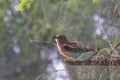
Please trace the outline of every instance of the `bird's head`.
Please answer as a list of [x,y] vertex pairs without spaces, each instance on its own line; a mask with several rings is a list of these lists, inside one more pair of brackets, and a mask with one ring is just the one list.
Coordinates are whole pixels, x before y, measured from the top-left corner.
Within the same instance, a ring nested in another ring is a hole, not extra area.
[[57,34],[57,35],[53,37],[56,42],[64,43],[69,41],[67,39],[64,35],[61,35]]

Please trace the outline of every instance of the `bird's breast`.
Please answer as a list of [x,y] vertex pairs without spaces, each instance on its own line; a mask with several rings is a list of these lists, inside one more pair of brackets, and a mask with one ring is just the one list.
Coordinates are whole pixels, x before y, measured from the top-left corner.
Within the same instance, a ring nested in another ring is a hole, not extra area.
[[57,47],[60,54],[67,58],[69,58],[70,54],[70,52],[66,51],[64,48],[64,46],[58,43],[57,42]]

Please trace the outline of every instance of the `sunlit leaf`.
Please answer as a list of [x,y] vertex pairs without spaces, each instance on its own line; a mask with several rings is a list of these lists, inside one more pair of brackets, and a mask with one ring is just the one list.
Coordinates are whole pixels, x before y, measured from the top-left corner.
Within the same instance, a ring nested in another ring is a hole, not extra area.
[[99,2],[99,0],[92,0],[92,1],[94,4],[98,4]]
[[31,3],[32,4],[34,0],[20,0],[20,2],[18,6],[18,9],[16,10],[20,11],[24,10],[26,8],[30,8]]

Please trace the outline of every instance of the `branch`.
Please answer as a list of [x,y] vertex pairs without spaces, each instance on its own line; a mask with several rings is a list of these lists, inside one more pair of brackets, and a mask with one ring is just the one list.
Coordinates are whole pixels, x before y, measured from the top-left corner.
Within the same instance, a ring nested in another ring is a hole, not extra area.
[[65,63],[69,65],[78,65],[91,66],[120,66],[120,60],[117,60],[111,61],[107,59],[101,61],[97,60],[91,60],[79,61],[65,60]]

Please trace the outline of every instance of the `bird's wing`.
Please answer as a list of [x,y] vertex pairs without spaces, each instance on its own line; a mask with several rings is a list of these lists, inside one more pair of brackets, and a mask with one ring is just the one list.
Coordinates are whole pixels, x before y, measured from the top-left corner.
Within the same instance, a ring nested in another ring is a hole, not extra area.
[[83,45],[81,45],[75,42],[71,42],[71,43],[64,44],[64,45],[73,49],[76,49],[83,52],[88,51],[92,51]]
[[81,59],[88,59],[85,57],[89,56],[88,57],[94,52],[90,51],[85,51],[81,49],[77,48],[72,48],[68,46],[64,46],[64,49],[72,54],[70,54],[70,57],[75,58],[79,58],[79,60],[82,56],[83,58]]
[[74,48],[69,46],[64,46],[64,49],[72,53],[81,53],[85,51],[83,50],[78,48]]
[[68,44],[64,44],[64,49],[65,49],[70,52],[73,53],[80,53],[87,52],[84,48],[80,47],[77,43],[66,43]]

